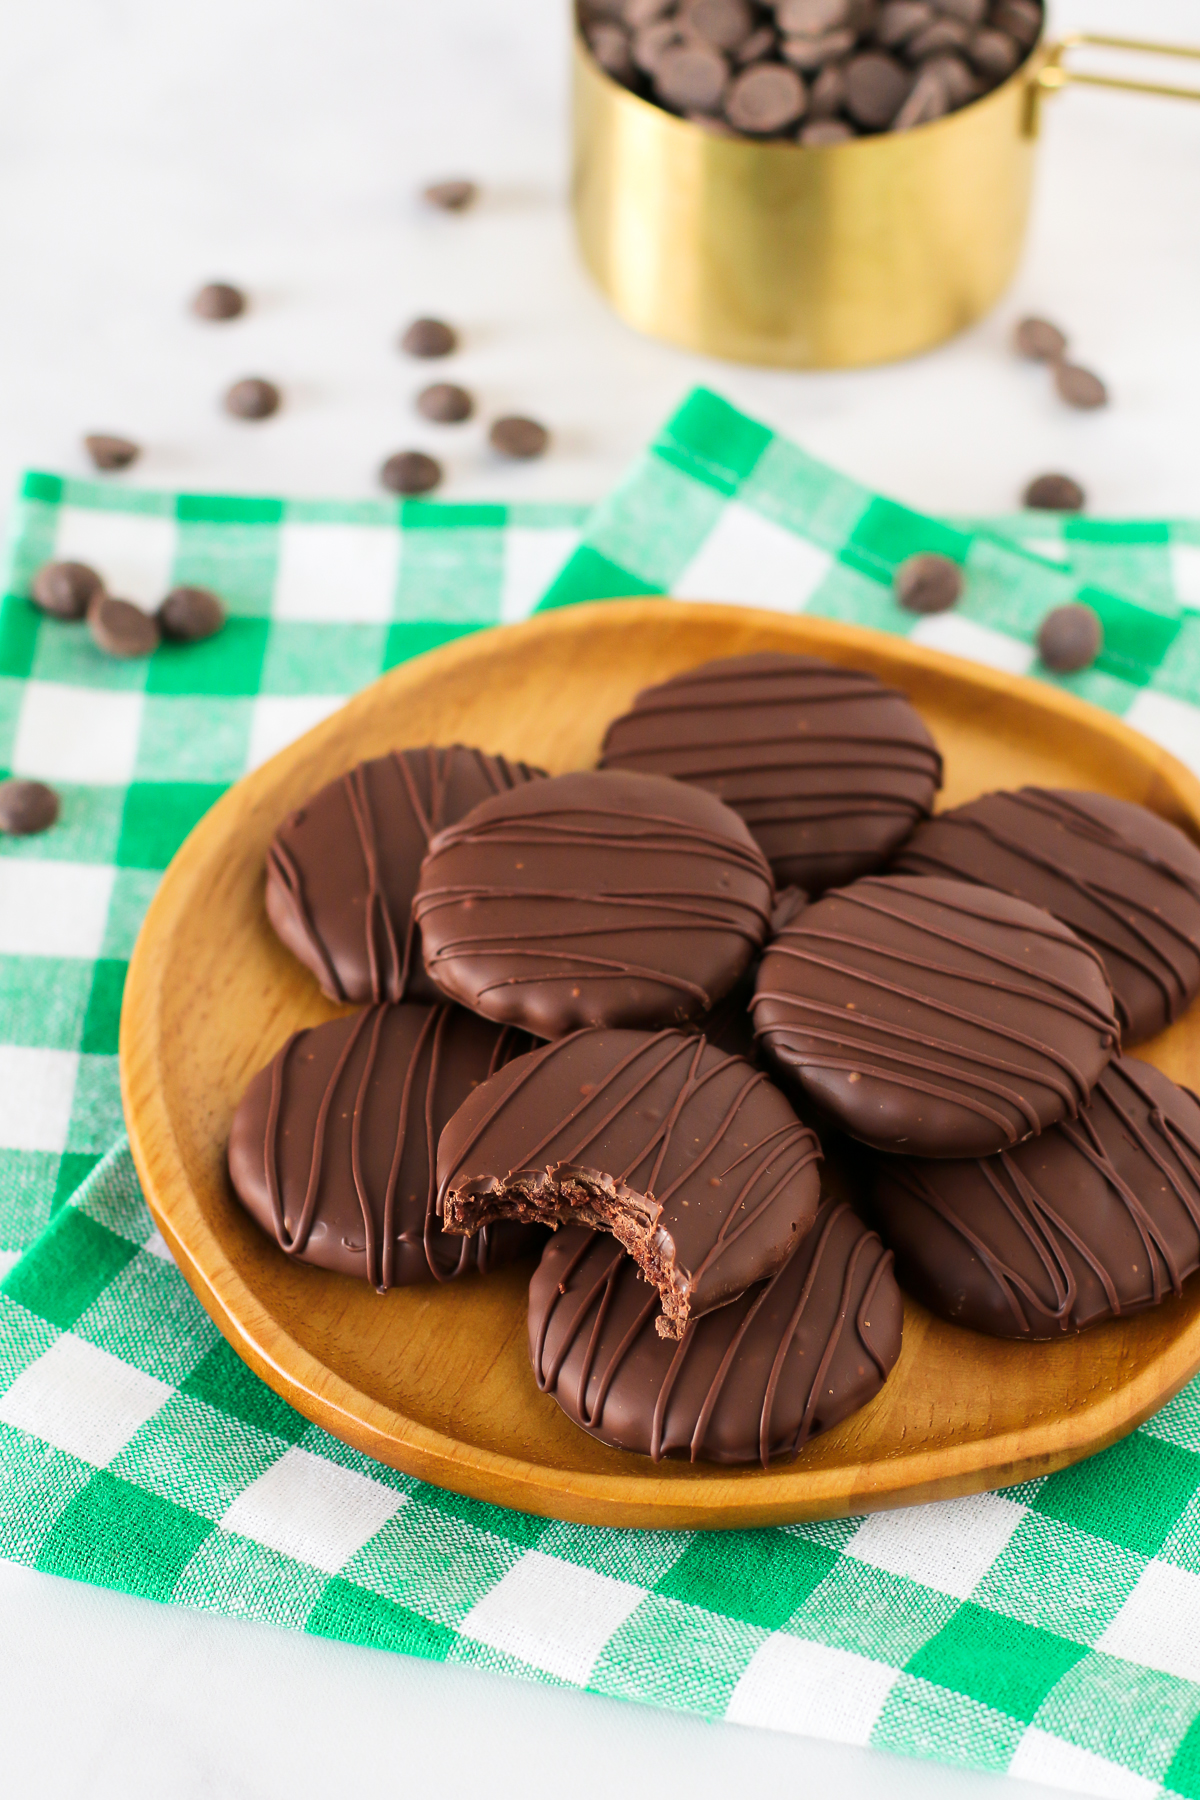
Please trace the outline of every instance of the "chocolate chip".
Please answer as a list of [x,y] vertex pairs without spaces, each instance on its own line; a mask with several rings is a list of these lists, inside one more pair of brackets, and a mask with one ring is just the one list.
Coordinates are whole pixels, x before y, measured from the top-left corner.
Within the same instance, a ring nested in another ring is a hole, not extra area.
[[981,24],[987,12],[988,0],[935,0],[938,11],[969,27],[976,27]]
[[1037,646],[1041,659],[1048,669],[1062,673],[1076,672],[1091,666],[1103,647],[1103,628],[1099,617],[1092,608],[1081,603],[1068,603],[1052,610],[1044,617],[1037,633]]
[[816,36],[845,27],[850,23],[851,7],[848,0],[777,0],[775,10],[778,27],[782,33],[809,36]]
[[191,308],[194,314],[207,321],[218,322],[230,320],[240,315],[245,311],[247,303],[245,294],[233,285],[222,282],[211,282],[200,288],[193,298]]
[[881,129],[890,124],[906,98],[912,81],[912,76],[891,56],[883,52],[867,51],[852,58],[846,68],[847,91],[846,108],[855,122],[868,129]]
[[740,67],[763,59],[772,53],[775,47],[776,38],[775,33],[769,25],[764,25],[753,31],[734,51],[734,60]]
[[721,50],[733,51],[747,39],[754,27],[754,15],[746,0],[685,0],[680,12],[680,21],[686,31]]
[[84,437],[84,444],[91,461],[97,469],[105,471],[121,470],[130,466],[140,454],[140,446],[131,440],[119,436],[104,434],[95,434]]
[[89,566],[72,560],[46,563],[37,571],[32,584],[32,599],[41,611],[62,620],[76,621],[85,617],[89,605],[95,596],[103,592],[104,585],[99,575]]
[[956,18],[939,17],[912,37],[905,46],[905,54],[909,59],[919,61],[935,55],[964,51],[971,41],[972,33],[969,27]]
[[634,74],[629,33],[620,24],[602,21],[590,26],[587,32],[587,40],[597,62],[604,71],[620,82],[628,79]]
[[994,27],[1014,37],[1023,48],[1028,49],[1034,44],[1042,29],[1043,15],[1041,7],[1032,0],[999,0],[992,11],[991,22]]
[[149,656],[160,644],[160,628],[155,619],[130,602],[102,594],[93,599],[89,606],[87,620],[92,637],[100,649],[114,657],[131,659]]
[[435,459],[420,451],[407,451],[394,454],[387,459],[380,470],[380,479],[383,486],[393,492],[403,495],[417,495],[430,492],[440,484],[443,474],[442,467]]
[[942,117],[950,110],[950,99],[946,84],[936,64],[945,59],[935,58],[921,68],[907,98],[892,122],[893,131],[902,132]]
[[440,320],[429,318],[418,318],[411,323],[402,336],[399,347],[409,355],[419,358],[437,358],[451,354],[458,348],[458,336],[451,326]]
[[549,434],[545,427],[533,419],[516,415],[498,418],[491,427],[489,437],[492,447],[502,455],[522,460],[536,458],[544,453],[549,443]]
[[737,139],[740,134],[734,130],[722,116],[693,112],[684,115],[689,121],[715,136],[727,139]]
[[910,557],[896,569],[893,586],[897,599],[906,610],[922,614],[936,614],[952,608],[963,595],[965,584],[961,566],[945,556],[934,553],[919,553]]
[[636,30],[659,19],[665,14],[674,10],[676,0],[617,0],[616,10],[630,28]]
[[631,54],[634,65],[644,73],[653,76],[659,61],[667,50],[680,46],[684,42],[675,19],[653,21],[638,29],[634,34],[631,46]]
[[797,142],[808,147],[828,147],[851,140],[857,135],[852,127],[846,121],[827,117],[812,120],[804,125],[798,135]]
[[[807,113],[813,123],[831,119],[844,107],[847,93],[845,68],[839,63],[830,63],[820,70],[809,89]],[[809,142],[801,133],[801,141]]]
[[732,82],[725,101],[725,114],[731,124],[740,131],[754,135],[774,135],[794,124],[804,114],[806,99],[805,85],[794,70],[778,64],[760,64],[743,70]]
[[1021,49],[1016,40],[1008,34],[992,29],[983,29],[975,32],[966,48],[966,53],[975,68],[983,75],[997,82],[1006,78],[1017,66],[1021,59]]
[[885,0],[874,25],[874,39],[885,49],[897,49],[934,21],[934,10],[927,0]]
[[660,55],[652,72],[652,78],[656,94],[666,105],[683,112],[690,111],[712,112],[719,109],[728,80],[728,66],[719,52],[707,45],[689,42],[671,46]]
[[0,781],[0,832],[14,836],[34,835],[45,831],[55,823],[60,813],[59,797],[53,788],[39,781],[11,778]]
[[1055,385],[1061,398],[1072,407],[1091,410],[1107,405],[1108,395],[1104,382],[1093,372],[1083,367],[1065,362],[1060,362],[1055,366],[1054,375]]
[[432,183],[423,188],[422,197],[426,204],[443,211],[460,212],[472,206],[478,198],[479,189],[475,182],[469,179],[455,178]]
[[1021,320],[1015,329],[1013,343],[1018,354],[1029,360],[1055,362],[1064,354],[1067,346],[1067,338],[1059,328],[1044,318],[1030,316]]
[[235,382],[227,391],[224,397],[224,409],[232,416],[249,421],[259,421],[271,416],[279,409],[282,398],[279,387],[262,377],[246,377]]
[[434,383],[422,390],[416,400],[417,411],[425,418],[437,423],[456,423],[469,419],[474,409],[474,401],[469,392],[462,387],[451,383]]
[[794,67],[806,72],[816,70],[837,59],[844,57],[854,49],[857,40],[854,31],[844,30],[815,36],[793,36],[784,38],[781,43],[781,54]]
[[170,591],[159,607],[156,616],[163,636],[169,640],[186,643],[198,642],[217,634],[224,625],[226,616],[224,607],[218,596],[210,590],[199,586],[180,585]]
[[961,107],[978,96],[982,90],[979,78],[958,55],[946,54],[927,59],[922,65],[922,70],[936,73],[944,88],[951,108]]
[[1048,473],[1033,479],[1024,490],[1022,502],[1025,507],[1040,510],[1064,512],[1078,512],[1085,506],[1085,494],[1079,483],[1069,476],[1061,473]]

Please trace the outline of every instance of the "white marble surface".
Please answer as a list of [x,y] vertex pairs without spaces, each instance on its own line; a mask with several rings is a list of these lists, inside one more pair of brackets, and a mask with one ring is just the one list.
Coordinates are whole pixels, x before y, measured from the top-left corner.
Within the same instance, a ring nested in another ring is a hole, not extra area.
[[[776,374],[717,365],[638,339],[609,315],[575,261],[565,206],[566,0],[208,0],[204,8],[141,0],[60,0],[5,15],[0,133],[0,495],[27,464],[82,471],[81,432],[120,430],[148,445],[135,479],[147,484],[278,493],[369,494],[382,456],[406,445],[433,447],[448,463],[447,497],[591,498],[601,494],[694,380],[706,380],[862,479],[929,510],[1007,510],[1028,474],[1060,465],[1084,480],[1098,513],[1200,514],[1200,108],[1075,91],[1050,108],[1031,246],[1017,286],[995,315],[955,344],[907,366],[858,374]],[[805,1741],[718,1725],[149,1605],[0,1565],[0,1734],[6,1792],[130,1800],[379,1794],[659,1794],[667,1781],[698,1798],[766,1785],[779,1794],[1016,1800],[1039,1789]],[[506,468],[488,458],[481,425],[451,433],[415,422],[408,401],[423,372],[391,350],[396,329],[418,311],[444,312],[466,333],[453,373],[478,391],[488,411],[531,410],[554,427],[556,452],[540,464]],[[1032,307],[1058,317],[1114,388],[1115,405],[1098,417],[1068,413],[1005,349],[1010,321]],[[1200,40],[1196,0],[1060,0],[1055,23]],[[249,372],[281,381],[287,407],[261,427],[225,420],[215,401],[226,383]],[[254,310],[227,329],[197,325],[183,304],[199,281],[221,275],[248,285]],[[420,181],[460,170],[486,181],[486,201],[466,218],[429,217],[412,199]]]

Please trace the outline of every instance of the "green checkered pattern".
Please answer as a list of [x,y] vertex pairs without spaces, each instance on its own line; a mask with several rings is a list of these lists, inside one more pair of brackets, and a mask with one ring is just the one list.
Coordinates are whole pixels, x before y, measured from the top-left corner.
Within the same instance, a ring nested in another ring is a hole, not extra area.
[[[718,1717],[987,1768],[1107,1796],[1200,1795],[1200,1382],[1111,1452],[1037,1484],[910,1511],[746,1534],[624,1533],[546,1522],[449,1495],[374,1464],[306,1422],[245,1369],[194,1299],[152,1225],[121,1132],[114,1054],[124,964],[155,880],[185,831],[224,786],[394,661],[465,631],[578,599],[653,591],[808,610],[907,633],[1006,668],[1038,670],[1031,642],[1045,608],[1081,592],[1104,613],[1109,646],[1103,667],[1068,681],[1200,765],[1200,667],[1189,685],[1200,531],[1031,517],[944,525],[869,495],[705,392],[693,394],[615,495],[585,521],[579,510],[312,505],[165,497],[32,475],[25,484],[0,629],[0,765],[52,780],[64,795],[64,820],[47,837],[0,845],[0,1238],[12,1265],[0,1293],[0,1556],[148,1597]],[[117,590],[149,603],[177,580],[208,581],[229,599],[233,619],[221,639],[130,667],[102,659],[81,630],[38,618],[25,598],[33,568],[54,553],[94,561]],[[955,614],[915,621],[891,600],[891,570],[915,549],[940,549],[966,564],[969,594]]]

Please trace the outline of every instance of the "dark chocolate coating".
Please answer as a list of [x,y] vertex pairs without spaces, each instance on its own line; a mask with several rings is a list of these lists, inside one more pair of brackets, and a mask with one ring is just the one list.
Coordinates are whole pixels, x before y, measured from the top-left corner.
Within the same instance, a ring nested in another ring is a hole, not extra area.
[[638,694],[630,711],[609,724],[602,750],[601,767],[646,770],[692,783],[714,792],[745,820],[770,862],[776,881],[816,893],[879,867],[931,808],[942,777],[941,757],[925,725],[906,697],[869,674],[804,656],[767,652],[704,664]]
[[528,784],[484,802],[434,839],[422,868],[412,913],[420,928],[427,972],[446,995],[482,1014],[550,1039],[587,1026],[661,1026],[699,1018],[736,985],[767,936],[774,898],[769,867],[743,822],[711,795],[682,784],[649,775],[584,771]]
[[666,1341],[650,1326],[657,1302],[632,1260],[606,1236],[573,1225],[561,1230],[547,1246],[529,1287],[529,1343],[535,1377],[575,1423],[606,1444],[661,1459],[665,1455],[727,1464],[793,1458],[808,1440],[866,1404],[881,1389],[901,1350],[903,1306],[887,1250],[844,1201],[826,1200],[813,1227],[777,1274],[691,1324],[678,1344]]
[[529,1038],[450,1007],[409,1004],[373,1007],[295,1034],[267,1067],[254,1076],[234,1116],[228,1154],[232,1184],[245,1209],[287,1254],[316,1266],[365,1278],[378,1289],[453,1278],[471,1266],[484,1271],[536,1249],[543,1234],[506,1222],[469,1241],[445,1237],[435,1215],[434,1159],[440,1130],[466,1097],[509,1058],[527,1050]]
[[419,868],[432,836],[489,796],[540,777],[542,771],[470,748],[457,746],[404,749],[361,764],[316,793],[282,823],[268,851],[266,905],[271,924],[286,946],[313,972],[328,998],[343,1002],[398,1001],[406,998],[438,1001],[443,997],[425,975],[411,915]]
[[881,1158],[875,1162],[873,1213],[886,1241],[895,1250],[900,1281],[935,1312],[952,1322],[999,1337],[1049,1339],[1152,1306],[1174,1292],[1200,1264],[1200,1103],[1158,1070],[1133,1058],[1120,1058],[1108,1065],[1079,1119],[1058,1125],[1012,1151],[974,1162]]
[[904,876],[870,877],[823,897],[784,929],[761,960],[754,1003],[755,1029],[771,1060],[796,1077],[807,1096],[849,1134],[878,1148],[920,1156],[959,1157],[993,1154],[1065,1118],[1074,1118],[1119,1043],[1112,998],[1099,957],[1049,914],[1023,901],[964,883]]
[[1126,1045],[1150,1037],[1179,1016],[1200,990],[1200,851],[1180,830],[1142,806],[1104,794],[1028,787],[990,793],[924,823],[902,849],[894,867],[899,872],[977,882],[1041,906],[1070,927],[1100,954],[1112,987]]
[[509,1064],[469,1096],[442,1134],[438,1155],[438,1210],[448,1231],[469,1232],[505,1216],[552,1224],[577,1221],[617,1237],[663,1296],[663,1333],[677,1336],[690,1318],[713,1311],[780,1268],[814,1220],[819,1200],[819,1141],[797,1118],[783,1095],[742,1059],[727,1057],[696,1035],[591,1029],[553,1042]]

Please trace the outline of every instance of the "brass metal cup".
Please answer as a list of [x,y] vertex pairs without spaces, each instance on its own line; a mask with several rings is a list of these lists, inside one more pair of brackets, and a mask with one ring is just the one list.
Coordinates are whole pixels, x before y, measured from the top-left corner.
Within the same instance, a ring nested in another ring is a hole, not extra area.
[[1078,74],[1063,63],[1064,50],[1082,42],[1132,49],[1153,48],[1125,40],[1077,37],[1051,47],[1037,45],[1020,68],[993,92],[955,113],[907,132],[886,133],[824,148],[726,138],[644,101],[602,72],[579,33],[575,34],[573,211],[584,261],[619,314],[637,329],[695,351],[741,362],[807,368],[860,366],[902,358],[930,348],[969,326],[997,301],[1015,272],[1026,232],[1042,94],[1073,80],[1200,98],[1190,90]]

